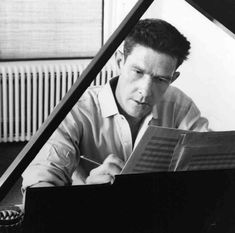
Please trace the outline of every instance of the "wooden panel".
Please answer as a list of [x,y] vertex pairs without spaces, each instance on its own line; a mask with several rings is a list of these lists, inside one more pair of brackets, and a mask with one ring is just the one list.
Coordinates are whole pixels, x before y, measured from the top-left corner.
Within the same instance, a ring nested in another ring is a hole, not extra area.
[[102,0],[17,0],[0,0],[0,59],[36,58],[55,57],[66,57],[89,56],[94,56],[101,46],[102,8]]

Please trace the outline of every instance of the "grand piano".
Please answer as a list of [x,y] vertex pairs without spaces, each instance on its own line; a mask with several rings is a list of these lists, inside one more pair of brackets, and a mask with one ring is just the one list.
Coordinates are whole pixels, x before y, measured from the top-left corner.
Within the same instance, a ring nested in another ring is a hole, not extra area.
[[[153,173],[117,176],[114,184],[94,185],[66,187],[40,188],[31,188],[26,195],[25,212],[25,218],[23,222],[23,232],[60,232],[65,231],[76,232],[81,228],[88,232],[98,231],[107,232],[168,232],[176,232],[229,233],[235,231],[235,178],[235,170],[231,169],[224,170],[184,172],[174,173]],[[124,38],[128,31],[146,11],[152,1],[140,0],[135,6],[97,55],[75,84],[36,134],[19,154],[0,179],[0,199],[4,198],[25,169],[68,112],[90,84]],[[234,38],[235,31],[235,3],[231,0],[185,0],[224,31]]]

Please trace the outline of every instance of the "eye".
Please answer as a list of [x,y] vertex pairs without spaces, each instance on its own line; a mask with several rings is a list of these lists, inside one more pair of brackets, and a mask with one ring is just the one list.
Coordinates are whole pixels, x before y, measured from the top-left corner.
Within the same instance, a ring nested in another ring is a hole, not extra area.
[[156,76],[155,79],[156,81],[168,84],[172,83],[171,82],[171,78],[170,77],[160,76]]
[[169,81],[165,78],[160,76],[159,78],[158,76],[158,80],[162,82],[167,82]]
[[143,74],[143,71],[138,69],[133,69],[133,70],[136,74],[141,75]]

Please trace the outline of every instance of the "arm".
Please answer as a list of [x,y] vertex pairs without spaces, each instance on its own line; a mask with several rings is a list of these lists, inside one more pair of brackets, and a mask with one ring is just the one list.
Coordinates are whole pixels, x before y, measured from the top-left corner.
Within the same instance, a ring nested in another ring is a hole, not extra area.
[[24,172],[22,176],[23,176],[23,181],[22,188],[23,192],[26,188],[26,187],[31,186],[42,185],[48,183],[52,185],[59,186],[69,184],[72,182],[71,177],[74,170],[78,163],[79,159],[79,154],[78,143],[74,139],[80,140],[81,127],[77,123],[74,118],[72,114],[69,114],[59,127],[53,134]]

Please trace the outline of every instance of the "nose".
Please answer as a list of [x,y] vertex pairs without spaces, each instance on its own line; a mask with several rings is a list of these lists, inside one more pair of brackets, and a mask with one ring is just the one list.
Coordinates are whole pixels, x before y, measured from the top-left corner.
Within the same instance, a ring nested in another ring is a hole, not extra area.
[[139,89],[139,93],[140,93],[142,97],[146,98],[147,97],[151,97],[152,95],[152,91],[153,85],[151,76],[147,75],[146,74],[143,78],[142,76],[142,79],[140,83]]

